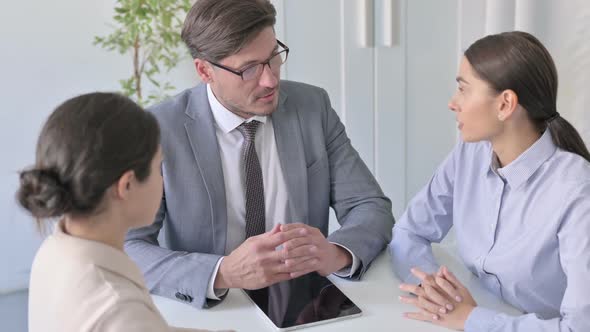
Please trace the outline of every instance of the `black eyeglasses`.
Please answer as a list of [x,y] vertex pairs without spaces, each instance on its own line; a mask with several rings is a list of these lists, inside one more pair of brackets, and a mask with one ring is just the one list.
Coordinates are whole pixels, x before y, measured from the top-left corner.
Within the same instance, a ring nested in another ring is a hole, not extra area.
[[252,80],[260,77],[263,71],[265,65],[268,65],[271,70],[278,72],[281,65],[285,63],[288,57],[289,52],[289,48],[287,46],[277,39],[277,43],[282,49],[272,55],[266,61],[259,63],[251,65],[244,69],[239,71],[235,70],[214,62],[208,61],[213,65],[220,68],[239,76],[245,81]]

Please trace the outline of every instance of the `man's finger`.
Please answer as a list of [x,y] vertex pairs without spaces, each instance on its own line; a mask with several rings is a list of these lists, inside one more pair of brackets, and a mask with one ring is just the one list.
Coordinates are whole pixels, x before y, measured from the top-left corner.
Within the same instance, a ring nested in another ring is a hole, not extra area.
[[[315,244],[314,243],[314,239],[313,237],[309,235],[305,236],[301,235],[303,236],[296,237],[289,240],[283,243],[283,250],[285,250],[289,251],[302,246]],[[293,230],[289,232],[297,232],[297,230]]]
[[279,246],[292,239],[300,237],[305,237],[309,231],[302,229],[294,229],[289,231],[282,231],[275,233],[269,232],[262,234],[263,244],[268,248],[275,248]]
[[317,270],[319,266],[319,259],[315,257],[314,257],[307,259],[300,262],[296,266],[288,267],[290,273],[294,273],[304,271],[309,271],[309,272]]
[[268,282],[263,286],[259,288],[261,288],[270,286],[279,282],[286,281],[291,279],[291,277],[289,273],[274,273],[268,280]]
[[281,231],[280,224],[275,224],[271,230],[272,231],[267,232],[268,235],[272,235],[280,232]]
[[293,272],[301,269],[302,264],[312,259],[317,259],[317,257],[313,256],[302,256],[284,261],[284,266],[285,264],[286,268],[290,270],[290,272]]
[[307,269],[297,271],[290,273],[290,277],[292,278],[296,278],[312,272],[315,272],[317,269],[317,262],[313,262],[312,267],[311,267]]
[[282,249],[273,251],[270,255],[271,255],[273,259],[278,261],[285,262],[288,260],[297,258],[302,257],[318,257],[318,251],[316,245],[306,245],[292,250],[288,250]]
[[282,232],[287,231],[295,229],[306,229],[311,227],[307,225],[302,223],[291,223],[289,224],[284,224],[280,225],[281,229]]
[[301,228],[297,228],[293,229],[284,231],[281,231],[284,235],[287,240],[282,244],[284,245],[289,241],[294,241],[292,240],[299,239],[304,240],[308,238],[309,238],[309,231],[305,229]]

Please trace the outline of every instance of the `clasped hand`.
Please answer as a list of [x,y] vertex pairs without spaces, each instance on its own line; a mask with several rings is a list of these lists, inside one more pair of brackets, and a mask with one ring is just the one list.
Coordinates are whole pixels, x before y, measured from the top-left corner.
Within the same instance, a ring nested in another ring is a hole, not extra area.
[[404,284],[400,284],[400,289],[415,295],[413,296],[400,296],[401,302],[415,306],[420,311],[414,312],[404,313],[404,316],[411,319],[430,322],[434,324],[457,330],[464,330],[465,323],[470,313],[477,305],[471,294],[465,286],[457,279],[453,273],[443,266],[435,274],[428,274],[416,268],[411,270],[412,274],[421,281],[420,285]]
[[270,231],[260,235],[249,238],[222,260],[214,285],[215,288],[232,288],[255,289],[263,288],[278,282],[295,278],[314,271],[326,276],[351,264],[352,258],[345,249],[328,241],[319,229],[301,223],[277,225]]

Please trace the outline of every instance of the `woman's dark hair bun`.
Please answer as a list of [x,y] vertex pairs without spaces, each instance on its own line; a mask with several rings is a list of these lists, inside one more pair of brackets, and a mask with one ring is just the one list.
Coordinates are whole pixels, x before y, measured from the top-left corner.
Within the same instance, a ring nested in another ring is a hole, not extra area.
[[35,218],[51,218],[60,216],[68,212],[72,206],[71,195],[65,185],[61,182],[57,173],[48,170],[38,169],[26,170],[20,173],[20,187],[17,194],[17,198],[22,206],[32,214]]
[[18,202],[34,216],[39,224],[42,219],[60,217],[66,215],[73,217],[86,217],[99,213],[107,205],[102,205],[107,191],[126,171],[133,171],[137,180],[141,182],[147,179],[150,174],[152,161],[159,148],[160,133],[156,118],[127,97],[112,93],[95,92],[74,97],[59,105],[50,115],[42,129],[37,142],[35,164],[20,173],[20,187],[17,193]]

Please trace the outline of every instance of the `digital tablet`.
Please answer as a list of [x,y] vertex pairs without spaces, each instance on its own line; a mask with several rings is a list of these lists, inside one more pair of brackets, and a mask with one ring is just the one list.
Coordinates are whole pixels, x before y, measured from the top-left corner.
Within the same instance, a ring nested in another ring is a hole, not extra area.
[[278,331],[288,331],[331,322],[342,319],[360,316],[363,311],[356,305],[339,289],[328,279],[314,272],[295,279],[283,282],[258,290],[244,291],[249,299],[255,304],[260,315]]

